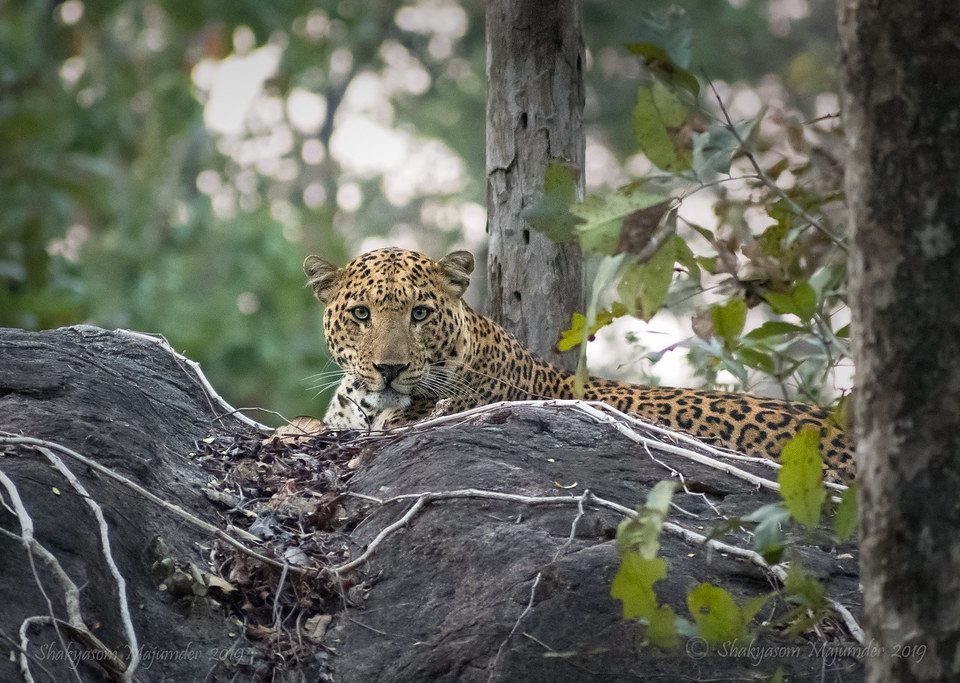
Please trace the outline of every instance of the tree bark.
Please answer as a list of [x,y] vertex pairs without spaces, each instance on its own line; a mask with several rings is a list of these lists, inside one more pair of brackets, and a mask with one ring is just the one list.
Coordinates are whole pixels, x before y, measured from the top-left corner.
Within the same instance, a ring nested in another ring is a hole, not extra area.
[[535,352],[554,363],[572,370],[576,362],[575,354],[559,354],[553,349],[560,331],[568,327],[572,312],[583,310],[583,279],[581,254],[577,245],[558,245],[540,233],[531,230],[522,213],[542,195],[545,167],[554,159],[579,169],[579,195],[583,194],[583,168],[585,144],[582,117],[584,100],[583,71],[582,0],[491,0],[487,3],[486,26],[487,54],[487,115],[486,151],[488,230],[490,237],[488,272],[490,291],[489,315]]
[[844,0],[840,9],[845,122],[852,150],[846,179],[853,233],[851,270],[857,388],[855,395],[861,506],[862,573],[868,634],[884,651],[866,661],[869,680],[960,680],[960,601],[960,505],[956,502],[960,481],[960,243],[960,5],[954,0],[902,3],[885,0]]

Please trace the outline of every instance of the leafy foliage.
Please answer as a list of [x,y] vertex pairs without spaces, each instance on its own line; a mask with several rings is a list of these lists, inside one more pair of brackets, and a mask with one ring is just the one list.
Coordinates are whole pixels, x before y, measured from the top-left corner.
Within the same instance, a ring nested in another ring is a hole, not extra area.
[[819,524],[823,503],[826,497],[826,491],[823,485],[822,458],[819,451],[819,430],[814,428],[804,428],[786,444],[781,453],[780,460],[782,465],[778,477],[785,506],[795,520],[807,528],[815,528]]
[[701,583],[688,594],[687,599],[688,607],[697,628],[697,632],[708,644],[716,646],[725,643],[731,643],[747,638],[748,628],[756,615],[771,598],[772,594],[761,595],[750,599],[742,606],[738,605],[727,590],[709,583]]
[[670,606],[659,606],[653,587],[654,583],[666,577],[667,565],[666,560],[658,557],[660,532],[676,487],[674,482],[665,481],[657,483],[648,496],[646,505],[639,509],[636,517],[622,521],[617,530],[617,546],[621,556],[621,565],[611,587],[611,596],[623,602],[623,619],[642,619],[647,625],[646,635],[649,642],[657,647],[668,648],[675,646],[679,641],[675,614]]
[[661,481],[649,492],[646,504],[638,509],[636,517],[622,521],[617,530],[616,541],[622,562],[611,586],[611,596],[623,602],[623,618],[627,620],[639,619],[645,626],[645,637],[650,644],[663,649],[673,648],[678,644],[681,635],[702,637],[710,646],[748,638],[748,626],[772,595],[756,596],[739,605],[727,590],[708,583],[701,583],[688,593],[687,606],[693,621],[678,616],[671,606],[658,604],[653,584],[667,577],[667,561],[657,555],[660,547],[659,537],[677,484],[671,481]]
[[[779,110],[734,122],[712,88],[702,88],[690,72],[692,37],[681,13],[642,17],[638,38],[625,46],[639,61],[645,76],[637,89],[632,118],[636,146],[657,169],[650,174],[615,191],[591,194],[583,203],[573,203],[570,188],[556,192],[551,170],[544,202],[533,210],[543,217],[553,211],[548,234],[562,233],[563,240],[578,240],[584,252],[601,260],[590,300],[596,312],[620,307],[646,322],[666,308],[677,316],[693,307],[692,336],[659,352],[645,354],[653,365],[669,350],[686,348],[695,370],[706,385],[740,390],[755,386],[811,402],[830,402],[835,368],[849,364],[849,343],[846,333],[846,246],[841,233],[843,197],[837,160],[830,152],[840,131],[832,119],[822,126],[806,125]],[[691,196],[701,192],[713,193],[714,227],[689,222],[685,206]],[[592,338],[603,326],[587,311],[582,322],[562,333],[565,347],[572,347],[572,330],[588,330],[580,339]],[[630,254],[613,269],[603,265],[622,254]],[[579,374],[586,374],[583,348]],[[603,323],[621,316],[604,316]]]
[[841,502],[837,508],[834,520],[834,531],[838,539],[842,542],[846,541],[851,538],[857,527],[858,519],[858,507],[857,488],[855,484],[851,484],[841,497]]
[[[441,0],[444,19],[415,26],[408,15],[436,11],[430,3],[341,0],[219,3],[161,0],[145,3],[75,1],[67,3],[0,2],[0,316],[0,325],[37,329],[85,322],[160,332],[203,365],[214,384],[235,405],[263,405],[288,415],[320,413],[324,397],[302,380],[327,368],[316,304],[304,288],[298,266],[308,252],[342,263],[372,237],[389,235],[392,243],[413,237],[439,251],[463,240],[457,208],[468,202],[476,214],[484,198],[484,57],[483,2]],[[590,116],[591,134],[603,139],[622,164],[636,145],[629,113],[637,99],[609,54],[625,43],[636,43],[634,57],[690,98],[699,85],[691,75],[708,63],[717,79],[755,79],[771,70],[786,73],[791,90],[803,96],[830,86],[828,70],[816,68],[834,55],[827,0],[812,0],[810,18],[792,22],[790,41],[769,33],[764,3],[731,4],[700,0],[686,3],[696,42],[676,12],[637,31],[635,2],[586,2],[584,16],[593,60],[587,77],[599,106]],[[467,181],[460,190],[429,189],[404,203],[385,191],[393,178],[343,167],[331,153],[331,142],[352,86],[368,84],[373,74],[389,85],[383,98],[363,112],[363,118],[449,148],[463,164]],[[265,48],[279,52],[277,70],[265,82],[247,131],[220,135],[204,120],[209,93],[202,85],[206,73]],[[301,130],[291,124],[291,96],[319,97],[327,111],[317,130]],[[335,200],[343,187],[361,195],[357,210],[343,210]],[[277,159],[260,158],[265,147],[281,141],[285,150]],[[673,0],[649,0],[650,10],[667,11]],[[453,33],[437,32],[439,24],[459,24]],[[748,55],[771,55],[762,65]],[[482,280],[472,288],[482,302]]]

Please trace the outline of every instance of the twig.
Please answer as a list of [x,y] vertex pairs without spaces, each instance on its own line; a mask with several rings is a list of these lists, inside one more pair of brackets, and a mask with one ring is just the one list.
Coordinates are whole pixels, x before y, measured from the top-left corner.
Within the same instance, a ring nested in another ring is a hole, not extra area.
[[771,179],[768,174],[764,171],[751,151],[747,149],[745,141],[733,123],[725,106],[714,84],[710,81],[710,86],[718,103],[725,120],[725,126],[735,137],[742,151],[752,165],[763,184],[780,197],[793,211],[830,240],[843,251],[849,255],[849,249],[846,244],[823,225],[819,220],[804,209]]
[[[61,626],[73,633],[75,637],[97,652],[100,657],[96,662],[108,671],[118,677],[122,677],[126,664],[114,651],[109,648],[84,626],[78,628],[71,624],[54,617],[44,616],[33,616],[25,619],[20,628],[19,633],[21,640],[21,651],[26,651],[29,645],[28,628],[35,624],[51,624],[56,629]],[[21,671],[26,681],[32,682],[32,677],[23,668],[23,660],[21,660]],[[69,651],[64,650],[65,657],[75,670],[74,660],[70,655]]]
[[408,523],[423,507],[429,499],[429,494],[419,496],[415,502],[402,517],[381,531],[370,543],[362,554],[353,560],[343,564],[330,568],[330,572],[337,575],[358,566],[367,560],[373,553],[382,541],[398,529]]
[[865,642],[865,634],[853,615],[847,608],[835,599],[827,597],[826,599],[834,610],[841,618],[855,640],[862,646]]
[[280,615],[280,599],[289,568],[289,564],[285,562],[279,578],[277,587],[274,598],[273,610],[274,628],[275,632],[279,632],[281,624]]
[[535,577],[531,587],[529,599],[527,605],[519,616],[508,634],[499,646],[495,656],[489,666],[489,670],[488,681],[492,680],[494,674],[502,652],[519,627],[524,618],[532,611],[535,599],[536,591],[542,577],[542,572],[538,572]]
[[[0,637],[21,654],[21,656],[26,655],[34,665],[44,672],[51,681],[56,681],[56,678],[49,669],[47,669],[37,657],[35,657],[21,647],[20,643],[9,636],[0,628]],[[21,674],[23,674],[23,670],[21,668]],[[32,680],[32,674],[29,679]]]
[[[53,625],[65,654],[76,677],[81,680],[75,664],[69,657],[69,649],[58,627],[62,623],[93,648],[105,654],[104,660],[110,668],[119,674],[123,673],[127,667],[126,663],[118,657],[91,632],[87,628],[83,620],[79,599],[79,589],[66,572],[55,556],[35,538],[33,522],[20,496],[16,485],[4,472],[0,471],[0,483],[6,491],[17,517],[21,530],[20,537],[4,528],[0,528],[0,534],[22,543],[27,551],[31,567],[38,587],[48,604],[49,616],[28,618],[21,627],[21,639],[22,649],[20,665],[26,679],[29,675],[29,663],[24,653],[28,651],[28,641],[24,639],[28,623],[40,620]],[[52,604],[43,587],[33,561],[34,556],[39,558],[54,577],[62,589],[68,621],[63,622],[55,617]]]
[[590,499],[592,495],[589,489],[585,489],[582,495],[579,497],[577,505],[577,513],[572,522],[569,535],[564,544],[558,548],[553,558],[554,563],[557,561],[565,549],[573,543],[579,523],[584,515],[584,505],[586,501]]

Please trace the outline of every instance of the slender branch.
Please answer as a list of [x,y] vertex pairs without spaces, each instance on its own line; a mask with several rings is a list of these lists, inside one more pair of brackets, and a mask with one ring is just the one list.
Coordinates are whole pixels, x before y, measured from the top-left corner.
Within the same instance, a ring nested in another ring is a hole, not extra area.
[[793,211],[830,240],[843,251],[849,255],[849,248],[844,242],[823,225],[821,221],[812,215],[788,195],[783,189],[778,186],[762,168],[753,154],[747,147],[743,138],[732,121],[726,108],[713,83],[710,81],[710,86],[718,103],[725,120],[725,126],[735,137],[742,151],[755,170],[761,182],[783,200]]
[[[0,639],[6,641],[9,645],[20,653],[21,657],[26,656],[36,666],[46,674],[51,681],[57,681],[52,672],[43,665],[41,661],[22,648],[19,642],[15,640],[0,629]],[[25,673],[21,665],[21,673],[28,682],[33,680],[28,666]]]
[[577,505],[577,513],[572,522],[569,535],[564,544],[558,548],[552,560],[556,562],[562,554],[573,542],[575,538],[578,525],[585,513],[584,508],[585,503],[593,496],[589,489],[585,489],[582,495],[579,497]]
[[382,530],[368,545],[365,551],[359,556],[353,560],[343,564],[330,568],[329,571],[336,575],[340,574],[364,563],[375,551],[382,541],[388,537],[398,529],[407,524],[424,506],[432,498],[430,493],[419,496],[414,503],[403,516],[393,523]]
[[[81,680],[74,661],[69,658],[69,651],[66,642],[59,629],[59,625],[64,624],[81,639],[95,649],[105,654],[104,660],[114,672],[121,673],[127,669],[127,664],[102,643],[85,625],[80,607],[79,589],[53,554],[35,538],[33,522],[20,496],[16,485],[4,472],[0,470],[0,482],[10,499],[21,529],[20,536],[0,527],[0,534],[24,544],[37,585],[47,602],[50,615],[43,617],[33,617],[27,620],[42,620],[53,625],[64,653],[68,660],[76,678]],[[43,587],[33,561],[34,556],[39,558],[61,587],[68,618],[68,622],[63,622],[55,617],[52,604]],[[29,677],[29,662],[26,656],[28,641],[26,637],[26,623],[20,627],[22,650],[20,664],[25,677]]]
[[542,572],[538,572],[533,580],[527,605],[518,617],[510,631],[501,643],[489,667],[488,681],[492,680],[502,652],[518,629],[521,623],[524,619],[532,610],[534,605],[536,592],[542,577]]

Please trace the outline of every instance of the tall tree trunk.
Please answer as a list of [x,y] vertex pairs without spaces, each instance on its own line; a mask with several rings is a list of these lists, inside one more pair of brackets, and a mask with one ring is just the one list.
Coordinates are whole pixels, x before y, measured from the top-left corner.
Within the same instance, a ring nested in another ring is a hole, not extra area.
[[[852,148],[846,180],[854,234],[851,269],[857,377],[856,430],[861,498],[862,577],[868,635],[885,649],[885,655],[867,658],[869,681],[960,680],[960,503],[960,249],[960,4],[955,0],[916,2],[843,0],[840,9],[845,123]],[[906,648],[926,647],[924,655]]]
[[582,0],[488,0],[486,13],[487,85],[486,155],[488,230],[490,237],[488,267],[491,301],[489,314],[539,355],[570,370],[576,363],[575,354],[557,354],[553,348],[561,330],[568,326],[572,312],[583,309],[583,280],[581,252],[577,246],[561,246],[532,230],[521,214],[542,195],[545,168],[551,160],[560,160],[580,170],[579,193],[583,192],[583,166],[585,145],[582,118],[584,98],[583,73]]

